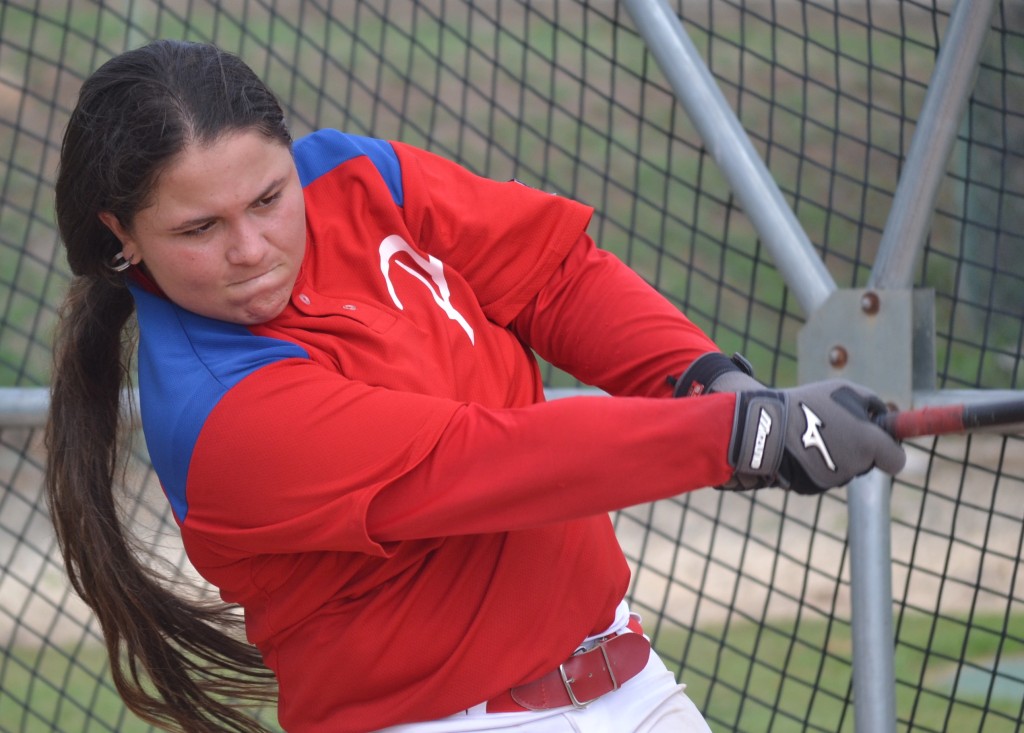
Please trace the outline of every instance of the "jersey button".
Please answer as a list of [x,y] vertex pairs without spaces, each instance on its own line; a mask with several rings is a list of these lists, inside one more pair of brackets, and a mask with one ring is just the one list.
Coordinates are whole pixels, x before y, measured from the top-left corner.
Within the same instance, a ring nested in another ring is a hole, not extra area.
[[342,306],[343,310],[352,311],[358,310],[356,306],[352,304],[346,304]]
[[298,296],[298,298],[303,304],[308,305],[311,303],[309,296],[304,293],[303,293]]

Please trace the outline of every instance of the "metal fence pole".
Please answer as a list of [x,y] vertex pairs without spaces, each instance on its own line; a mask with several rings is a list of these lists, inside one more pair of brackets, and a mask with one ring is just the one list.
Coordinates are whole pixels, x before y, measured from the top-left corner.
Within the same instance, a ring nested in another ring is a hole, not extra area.
[[45,388],[23,388],[8,387],[0,389],[0,428],[35,428],[44,426],[49,405],[49,390]]
[[892,602],[890,504],[892,480],[888,475],[876,470],[852,480],[848,488],[849,538],[851,586],[851,625],[853,658],[852,662],[855,730],[859,733],[886,733],[896,731],[896,709],[893,647],[894,641]]
[[[46,423],[50,401],[50,389],[43,387],[0,387],[0,429],[9,428],[42,428]],[[122,419],[132,426],[138,426],[140,417],[137,406],[139,402],[138,389],[122,392]]]
[[984,41],[989,31],[996,0],[958,0],[951,15],[898,184],[869,281],[869,288],[910,287],[913,282],[918,255],[925,245],[941,184],[945,177],[951,154],[977,74]]

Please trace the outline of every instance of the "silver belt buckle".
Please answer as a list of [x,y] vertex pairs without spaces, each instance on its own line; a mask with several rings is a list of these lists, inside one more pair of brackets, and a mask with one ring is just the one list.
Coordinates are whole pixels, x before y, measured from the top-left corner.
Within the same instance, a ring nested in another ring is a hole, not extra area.
[[[574,708],[581,709],[586,707],[601,696],[585,701],[580,701],[576,696],[572,687],[572,683],[576,680],[568,677],[563,664],[559,665],[558,670],[564,686]],[[597,645],[604,659],[606,669],[613,686],[609,692],[613,692],[619,688],[619,684],[612,668],[611,662],[605,648],[605,642],[601,641]],[[594,650],[592,650],[584,653],[590,653]]]

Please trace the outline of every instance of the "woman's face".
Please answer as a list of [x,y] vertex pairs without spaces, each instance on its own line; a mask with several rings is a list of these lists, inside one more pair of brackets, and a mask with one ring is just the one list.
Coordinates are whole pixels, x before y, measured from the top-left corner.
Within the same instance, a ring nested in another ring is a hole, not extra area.
[[303,258],[306,240],[304,199],[290,148],[253,130],[225,134],[209,145],[192,144],[174,158],[159,175],[151,197],[151,205],[138,212],[129,232],[107,211],[99,216],[121,241],[125,257],[137,265],[143,262],[148,273],[171,301],[192,312],[220,320],[247,325],[263,323],[277,316],[287,304]]

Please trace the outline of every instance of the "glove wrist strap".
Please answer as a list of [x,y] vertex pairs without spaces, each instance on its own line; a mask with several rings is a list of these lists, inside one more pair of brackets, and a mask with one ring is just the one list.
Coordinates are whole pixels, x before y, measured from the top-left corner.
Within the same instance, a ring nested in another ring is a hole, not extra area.
[[755,392],[742,392],[737,394],[736,409],[733,433],[730,443],[729,460],[734,469],[734,475],[742,486],[755,485],[760,487],[772,485],[776,482],[785,451],[785,443],[788,414],[788,400],[779,392],[766,390]]
[[752,368],[749,362],[741,355],[737,353],[731,357],[719,352],[710,352],[697,358],[675,382],[674,387],[674,397],[681,397],[696,396],[711,391],[715,382],[724,375],[731,373],[741,373],[752,377]]

